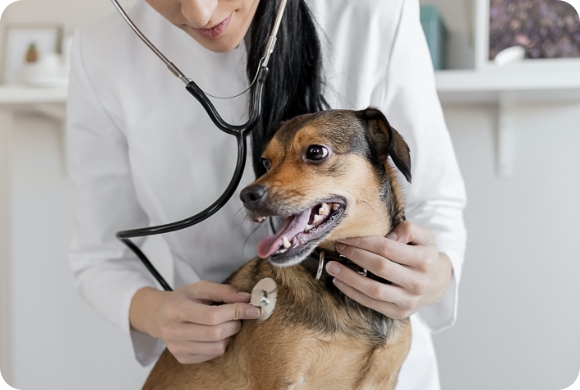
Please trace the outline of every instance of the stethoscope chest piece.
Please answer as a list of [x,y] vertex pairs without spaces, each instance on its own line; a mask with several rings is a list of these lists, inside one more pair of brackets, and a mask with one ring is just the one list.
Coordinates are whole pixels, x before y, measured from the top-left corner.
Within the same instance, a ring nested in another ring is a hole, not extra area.
[[258,282],[252,290],[250,303],[254,306],[261,308],[261,314],[258,318],[258,321],[263,321],[269,318],[272,314],[276,304],[277,292],[277,284],[272,278],[264,278]]

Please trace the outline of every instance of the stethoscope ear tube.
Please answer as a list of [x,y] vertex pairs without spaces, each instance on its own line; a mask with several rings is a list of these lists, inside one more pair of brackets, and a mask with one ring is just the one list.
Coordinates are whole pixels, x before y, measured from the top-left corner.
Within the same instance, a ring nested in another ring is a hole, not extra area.
[[267,77],[269,71],[267,67],[260,65],[258,72],[256,89],[254,89],[252,97],[254,110],[250,113],[250,117],[246,123],[241,125],[232,125],[225,122],[218,112],[213,104],[195,82],[191,81],[186,85],[186,89],[190,94],[194,96],[203,107],[214,124],[221,130],[231,135],[240,136],[247,134],[256,124],[261,113],[261,99],[264,83]]

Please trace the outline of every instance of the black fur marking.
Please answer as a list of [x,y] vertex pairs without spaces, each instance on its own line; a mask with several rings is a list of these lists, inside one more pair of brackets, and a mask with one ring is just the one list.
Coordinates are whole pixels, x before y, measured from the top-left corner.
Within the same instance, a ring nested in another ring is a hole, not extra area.
[[405,177],[410,184],[411,180],[411,166],[410,151],[408,146],[401,135],[392,127],[382,112],[374,108],[370,107],[367,109],[356,113],[357,117],[366,124],[367,134],[371,140],[371,144],[375,149],[380,160],[387,164],[388,157],[390,156],[394,164]]

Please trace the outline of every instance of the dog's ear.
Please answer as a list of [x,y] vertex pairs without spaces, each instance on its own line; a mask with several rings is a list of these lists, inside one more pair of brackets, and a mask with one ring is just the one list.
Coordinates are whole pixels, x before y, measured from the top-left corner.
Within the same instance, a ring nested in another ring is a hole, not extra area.
[[409,182],[411,182],[411,164],[410,151],[408,146],[401,135],[393,128],[390,125],[383,113],[377,109],[370,107],[368,109],[359,111],[359,116],[365,120],[367,125],[366,128],[367,135],[371,145],[380,161],[386,163],[389,155],[396,166]]

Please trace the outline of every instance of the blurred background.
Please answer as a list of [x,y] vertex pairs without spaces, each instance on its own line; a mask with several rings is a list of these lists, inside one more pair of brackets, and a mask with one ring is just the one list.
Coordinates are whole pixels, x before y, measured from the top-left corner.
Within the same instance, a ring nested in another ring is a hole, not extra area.
[[[578,376],[580,365],[580,55],[580,21],[572,5],[556,0],[427,0],[422,2],[421,18],[433,59],[438,91],[467,188],[468,206],[465,215],[469,238],[460,289],[457,325],[435,336],[443,390],[535,389],[550,390],[567,388]],[[141,368],[133,357],[129,340],[88,306],[75,291],[66,256],[73,229],[67,177],[64,128],[68,45],[75,28],[114,10],[108,0],[22,0],[9,6],[0,19],[0,244],[0,369],[5,380],[17,389],[139,389],[150,368]],[[169,273],[163,239],[154,237],[146,245],[164,274]]]

